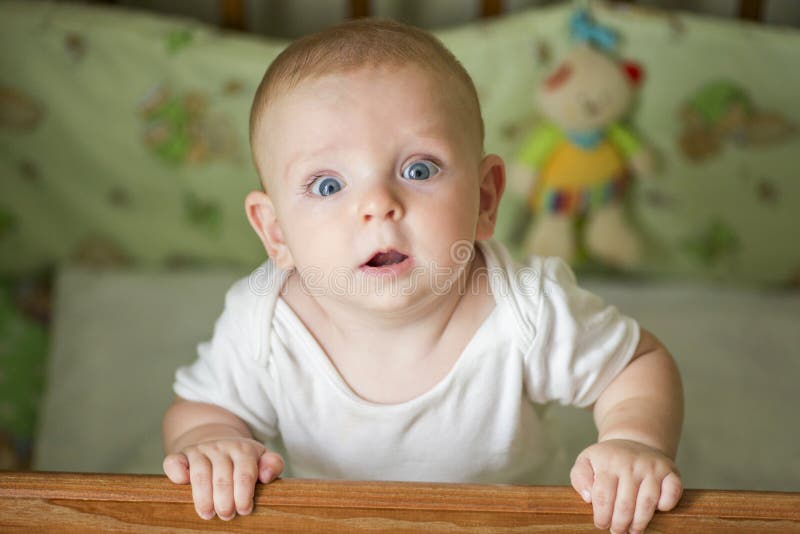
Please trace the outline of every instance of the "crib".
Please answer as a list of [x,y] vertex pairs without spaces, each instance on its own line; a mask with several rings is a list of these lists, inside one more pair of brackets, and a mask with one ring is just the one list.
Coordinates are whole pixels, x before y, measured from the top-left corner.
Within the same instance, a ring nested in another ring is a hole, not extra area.
[[[110,271],[126,255],[97,238],[79,253],[103,260],[97,265],[63,268],[54,280],[61,297],[54,310],[56,345],[49,375],[61,377],[50,384],[33,467],[40,470],[0,472],[0,531],[135,531],[206,530],[249,531],[263,528],[283,532],[421,531],[426,532],[593,532],[592,511],[562,479],[540,486],[445,484],[285,479],[256,487],[255,513],[228,523],[201,520],[195,514],[189,486],[176,486],[157,473],[158,439],[143,440],[158,434],[159,416],[121,426],[117,420],[129,413],[163,413],[171,378],[166,371],[189,360],[192,346],[212,325],[222,291],[255,256],[253,247],[231,237],[235,233],[215,227],[215,218],[228,214],[227,204],[216,211],[191,193],[174,202],[186,201],[188,217],[207,234],[191,236],[195,254],[161,257],[144,251],[144,244],[129,239],[127,253],[142,262],[126,272]],[[712,434],[731,427],[709,407],[696,420],[687,419],[687,439],[678,460],[692,467],[686,475],[688,488],[719,487],[727,489],[687,489],[677,509],[654,517],[650,529],[665,532],[800,532],[800,488],[797,484],[795,425],[791,405],[775,416],[783,425],[758,427],[782,445],[779,451],[763,454],[758,446],[737,449],[752,465],[731,464],[734,455],[715,461],[710,443],[695,438],[704,427]],[[652,285],[638,279],[632,284],[600,281],[588,286],[646,323],[660,324],[676,357],[707,341],[701,336],[687,336],[699,301],[708,316],[727,318],[703,326],[720,337],[734,335],[750,317],[776,314],[774,323],[757,325],[751,336],[765,341],[758,360],[727,379],[738,386],[757,377],[760,368],[791,362],[792,355],[779,349],[799,346],[796,325],[800,315],[800,294],[779,294],[774,287],[744,290],[710,285]],[[235,32],[136,18],[137,31],[169,35],[166,43],[179,53],[188,37],[172,26],[190,26],[196,43],[213,57],[222,41],[231,47],[224,57],[264,55],[262,47],[243,32],[248,26],[244,0],[221,0],[217,3],[222,27]],[[477,5],[479,21],[470,32],[453,31],[443,36],[446,44],[459,50],[476,50],[467,42],[478,33],[490,42],[509,28],[521,34],[518,21],[503,21],[503,0],[481,0]],[[239,173],[246,167],[236,155],[190,152],[182,160],[148,144],[148,151],[117,152],[131,162],[157,153],[170,167],[166,173],[146,163],[140,174],[177,175],[179,183],[198,173],[191,158],[209,157],[210,166],[230,161]],[[78,66],[88,44],[76,36],[82,14],[63,7],[63,19],[40,10],[29,27],[42,30],[64,23],[67,51]],[[134,178],[121,169],[102,200],[121,210],[169,196],[178,187],[165,180],[148,182],[153,196],[134,200],[117,184]],[[688,358],[680,363],[687,373],[688,401],[701,405],[707,396],[702,387],[718,378],[711,365]],[[753,426],[793,396],[786,382],[797,373],[788,369],[779,385],[761,397],[747,419]],[[514,144],[516,123],[494,128],[508,112],[490,95],[486,109],[489,136],[505,150]],[[748,32],[758,34],[765,7],[764,0],[740,0],[736,11]],[[138,354],[155,351],[159,340],[176,353],[143,374],[128,362]],[[239,265],[214,272],[183,270],[198,257],[212,257],[218,247],[220,256],[235,257]],[[765,174],[776,154],[786,162],[797,141],[766,154],[728,155],[742,165],[765,165]],[[156,309],[172,320],[195,309],[204,311],[194,318],[199,330],[165,323],[133,308]],[[111,6],[87,13],[93,19],[85,26],[123,28]],[[69,404],[82,407],[86,442],[69,429],[72,421],[62,422]],[[159,226],[179,227],[180,219],[155,218],[150,228],[141,216],[132,226],[143,224],[144,232],[158,246]],[[241,79],[234,79],[219,92],[237,101],[225,104],[240,111],[245,108]],[[763,48],[779,52],[800,41],[787,31],[785,36],[764,35]],[[717,22],[670,17],[669,24],[677,35],[687,23],[703,30],[716,27]],[[599,3],[606,17],[640,17],[625,10],[632,2]],[[348,12],[353,18],[372,15],[375,7],[367,0],[348,0]],[[721,345],[715,337],[713,355],[721,360],[736,350],[736,342],[746,351],[746,339]],[[40,183],[47,172],[13,160],[30,184]],[[64,212],[75,216],[101,212],[104,206],[77,204]],[[111,340],[124,340],[117,356],[93,359],[80,352],[91,347],[95,354],[111,355]],[[95,396],[83,392],[69,370],[95,381]],[[108,303],[126,303],[127,324],[109,312]],[[139,391],[105,377],[112,371],[131,377]],[[14,190],[3,196],[23,204],[31,202],[30,192]],[[573,429],[586,428],[589,414],[564,414],[565,420],[575,419]],[[575,430],[571,444],[578,447],[592,438],[585,430]],[[767,206],[775,207],[774,188],[758,186]],[[146,271],[166,262],[181,268],[168,274]],[[487,52],[465,66],[485,67],[494,57]],[[548,8],[537,20],[561,20],[563,12]],[[31,53],[37,60],[52,53],[47,42]],[[769,453],[788,462],[784,472],[769,463]],[[241,191],[236,190],[225,200],[238,211]],[[733,430],[721,437],[732,450],[738,446]],[[76,77],[64,71],[64,91],[72,90]],[[47,259],[62,259],[68,255],[60,244]],[[172,291],[158,299],[147,290],[153,286]],[[519,87],[509,86],[502,98],[519,98]],[[492,79],[477,77],[478,91],[486,90]],[[99,176],[109,162],[96,161],[92,170]],[[25,71],[6,54],[1,64]],[[11,4],[15,15],[30,8],[20,2]],[[52,160],[52,167],[70,166],[69,159]],[[107,63],[115,69],[128,59],[123,56]],[[25,144],[14,144],[9,153],[24,153]],[[666,312],[647,305],[654,301],[665,303]],[[276,53],[284,43],[273,43],[266,54]],[[761,491],[739,490],[744,483],[755,485]],[[231,68],[241,77],[249,63]],[[761,391],[754,387],[740,393],[752,397]],[[643,12],[640,19],[651,25],[651,12]],[[64,116],[65,123],[78,124],[81,118]],[[96,326],[88,331],[73,316]],[[114,434],[101,443],[95,441],[104,432]],[[203,298],[201,288],[210,288],[212,295]],[[12,161],[0,152],[0,165]],[[118,134],[113,132],[105,140],[113,143]],[[793,190],[783,189],[791,204]],[[99,177],[82,195],[102,182]],[[143,108],[155,99],[149,93]],[[24,123],[21,136],[31,132]],[[129,324],[149,325],[138,330]],[[574,457],[574,447],[563,454]]]

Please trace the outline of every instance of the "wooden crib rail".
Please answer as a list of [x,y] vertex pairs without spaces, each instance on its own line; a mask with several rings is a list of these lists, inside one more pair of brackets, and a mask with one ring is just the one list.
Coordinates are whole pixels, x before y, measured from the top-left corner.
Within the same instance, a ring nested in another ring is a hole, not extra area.
[[[571,487],[335,481],[291,479],[278,480],[267,486],[259,484],[256,489],[256,507],[251,515],[224,522],[216,518],[207,522],[196,516],[189,486],[174,485],[163,476],[24,472],[0,473],[0,531],[5,532],[108,532],[215,531],[334,532],[551,532],[597,532],[593,525],[591,506],[582,502]],[[656,513],[648,532],[694,532],[713,533],[800,532],[800,493],[699,490],[687,490],[677,508],[669,513]]]

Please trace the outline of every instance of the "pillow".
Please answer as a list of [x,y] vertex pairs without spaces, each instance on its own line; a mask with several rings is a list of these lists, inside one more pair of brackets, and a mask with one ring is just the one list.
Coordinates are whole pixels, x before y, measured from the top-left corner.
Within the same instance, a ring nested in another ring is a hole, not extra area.
[[41,407],[39,431],[35,441],[33,468],[39,470],[136,473],[160,473],[163,456],[161,440],[161,417],[173,398],[172,385],[175,368],[195,360],[196,344],[210,338],[216,318],[222,311],[226,289],[241,275],[232,271],[150,272],[96,271],[66,267],[57,278],[51,346],[45,382],[45,393]]

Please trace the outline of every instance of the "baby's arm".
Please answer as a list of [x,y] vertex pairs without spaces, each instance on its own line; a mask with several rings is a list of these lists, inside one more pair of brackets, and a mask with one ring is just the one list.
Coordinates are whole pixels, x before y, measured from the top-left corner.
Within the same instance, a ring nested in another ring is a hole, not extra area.
[[674,462],[683,419],[683,395],[679,372],[671,356],[652,334],[641,328],[640,340],[633,359],[600,396],[594,406],[594,417],[598,432],[598,443],[586,448],[578,457],[571,472],[571,484],[585,500],[593,503],[595,526],[605,529],[611,527],[612,532],[643,532],[656,510],[667,511],[675,507],[682,494],[682,482]]
[[243,516],[252,512],[255,483],[259,480],[263,483],[268,483],[283,471],[283,462],[280,456],[267,450],[264,445],[253,439],[247,425],[232,413],[215,405],[189,401],[177,397],[165,414],[163,422],[163,441],[166,454],[163,464],[163,469],[170,480],[177,484],[191,483],[194,503],[198,514],[205,519],[211,519],[215,513],[222,519],[227,520],[233,518],[237,512]]

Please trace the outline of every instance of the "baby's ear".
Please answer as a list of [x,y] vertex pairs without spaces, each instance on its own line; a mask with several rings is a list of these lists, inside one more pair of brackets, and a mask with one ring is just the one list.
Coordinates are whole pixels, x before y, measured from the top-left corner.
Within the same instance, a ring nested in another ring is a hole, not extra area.
[[480,193],[479,216],[476,231],[476,239],[485,240],[492,237],[496,223],[499,203],[505,187],[505,170],[504,163],[501,157],[493,153],[484,157],[480,166]]
[[288,270],[294,267],[294,261],[290,251],[284,239],[283,232],[278,222],[275,208],[270,198],[264,191],[252,191],[247,196],[245,202],[246,214],[250,224],[261,240],[267,253],[279,268]]

